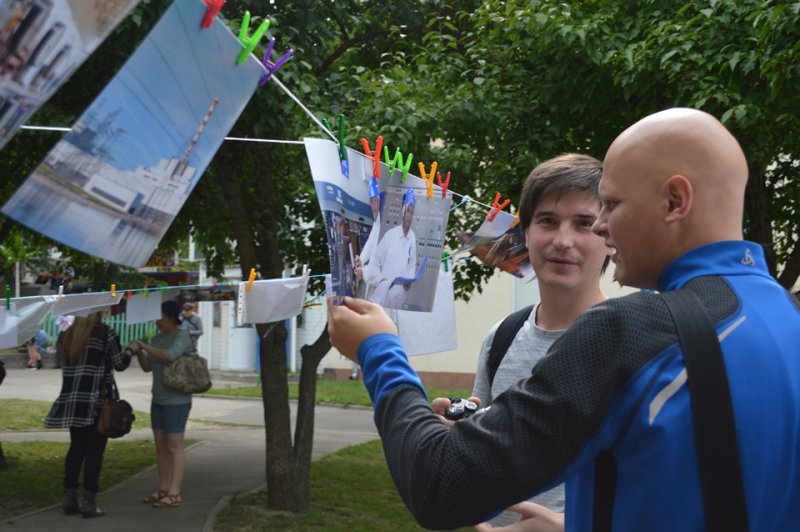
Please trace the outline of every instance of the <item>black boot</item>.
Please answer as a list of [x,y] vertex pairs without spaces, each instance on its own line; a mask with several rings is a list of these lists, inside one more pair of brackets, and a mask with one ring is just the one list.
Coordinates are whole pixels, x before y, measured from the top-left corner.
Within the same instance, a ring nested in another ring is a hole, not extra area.
[[75,515],[81,512],[78,501],[77,488],[66,488],[64,494],[64,499],[63,510],[65,515]]
[[96,506],[96,493],[94,492],[84,491],[83,500],[81,507],[81,512],[84,518],[102,517],[106,514]]

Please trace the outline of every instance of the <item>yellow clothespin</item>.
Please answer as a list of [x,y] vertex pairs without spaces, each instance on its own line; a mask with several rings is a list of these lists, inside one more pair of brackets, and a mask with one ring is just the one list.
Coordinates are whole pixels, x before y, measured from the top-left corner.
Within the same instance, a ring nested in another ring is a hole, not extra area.
[[427,196],[429,199],[433,197],[433,182],[438,164],[435,160],[431,165],[430,175],[426,175],[425,168],[425,164],[421,162],[419,163],[420,177],[427,182]]
[[111,292],[110,297],[115,297],[116,293],[116,286],[115,284],[111,284]]
[[520,222],[519,212],[518,212],[516,213],[515,214],[515,218],[511,223],[509,228],[513,228],[517,226]]
[[256,272],[255,268],[251,268],[249,276],[247,285],[246,286],[246,291],[249,292],[256,277]]

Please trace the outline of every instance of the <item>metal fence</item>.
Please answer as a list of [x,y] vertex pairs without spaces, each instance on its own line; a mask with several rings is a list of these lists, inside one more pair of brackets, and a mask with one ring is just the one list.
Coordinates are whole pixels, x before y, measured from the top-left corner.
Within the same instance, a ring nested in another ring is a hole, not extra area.
[[[126,325],[126,317],[125,312],[117,315],[103,318],[103,322],[117,331],[120,337],[120,342],[123,347],[135,339],[150,338],[156,334],[157,329],[154,321],[150,321],[131,325]],[[58,334],[58,327],[54,320],[53,316],[49,314],[42,325],[42,329],[50,336],[50,343],[54,345]]]

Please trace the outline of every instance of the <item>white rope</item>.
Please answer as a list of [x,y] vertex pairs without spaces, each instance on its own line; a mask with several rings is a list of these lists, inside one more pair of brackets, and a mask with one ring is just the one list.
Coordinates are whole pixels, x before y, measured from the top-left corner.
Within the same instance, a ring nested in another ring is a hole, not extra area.
[[[304,144],[304,141],[294,140],[264,139],[259,138],[235,137],[224,137],[225,140],[241,141],[246,142],[276,143],[279,144]],[[71,131],[71,128],[65,127],[38,126],[32,125],[23,125],[20,129],[48,131],[56,131],[67,132]]]

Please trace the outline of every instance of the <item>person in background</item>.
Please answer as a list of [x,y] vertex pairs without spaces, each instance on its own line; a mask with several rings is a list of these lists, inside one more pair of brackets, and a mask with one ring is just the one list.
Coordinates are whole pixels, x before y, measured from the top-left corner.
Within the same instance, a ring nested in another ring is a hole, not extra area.
[[[583,311],[605,299],[600,289],[600,279],[608,264],[613,250],[605,245],[604,239],[591,231],[600,211],[598,188],[603,163],[591,156],[578,154],[565,154],[541,163],[529,175],[524,186],[519,209],[521,228],[539,289],[540,301],[528,310],[529,316],[514,335],[492,378],[489,369],[490,350],[501,322],[497,323],[483,340],[472,395],[478,399],[481,407],[490,406],[496,397],[515,383],[529,376],[536,363],[545,356],[550,347]],[[564,486],[560,485],[531,499],[555,512],[563,512],[565,501]],[[519,514],[506,512],[491,520],[491,525],[500,526],[519,520]],[[445,397],[434,401],[434,409],[443,414],[450,403]]]
[[47,344],[49,341],[49,335],[44,330],[40,329],[26,344],[29,360],[28,358],[27,368],[33,370],[43,369],[42,357],[47,349]]
[[[100,488],[99,481],[107,438],[97,431],[97,422],[101,403],[104,398],[119,399],[113,371],[123,371],[129,366],[132,354],[130,348],[121,352],[119,336],[115,330],[101,322],[102,312],[95,312],[84,318],[76,318],[72,326],[58,339],[57,354],[62,370],[62,389],[44,422],[45,428],[70,428],[70,446],[65,459],[63,486],[65,491],[63,509],[66,516],[80,513],[87,518],[99,517],[106,514],[96,506],[96,496]],[[80,471],[83,471],[83,497],[80,505],[78,495]]]
[[183,311],[181,315],[181,328],[187,331],[191,340],[193,353],[198,354],[197,345],[199,338],[203,333],[203,325],[201,317],[193,311],[195,308],[193,303],[188,302],[183,304]]
[[152,385],[151,420],[156,450],[159,486],[155,492],[143,498],[143,502],[151,505],[156,508],[171,508],[179,506],[182,502],[181,489],[185,468],[184,433],[191,407],[192,395],[167,388],[163,385],[164,367],[182,355],[192,353],[193,347],[188,332],[180,327],[179,315],[182,309],[177,301],[167,301],[161,304],[162,317],[155,321],[159,331],[148,344],[141,340],[134,340],[130,346],[136,354],[143,371],[153,373]]

